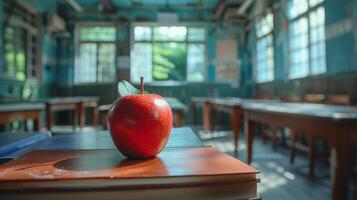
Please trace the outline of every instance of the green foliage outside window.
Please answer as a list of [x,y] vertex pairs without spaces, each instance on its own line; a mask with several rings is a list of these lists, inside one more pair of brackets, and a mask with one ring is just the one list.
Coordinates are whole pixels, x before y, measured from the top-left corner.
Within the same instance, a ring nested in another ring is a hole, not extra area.
[[154,80],[175,80],[180,81],[185,80],[186,68],[186,44],[182,43],[172,42],[164,43],[153,43],[153,51],[154,55],[153,60],[153,76]]
[[4,47],[5,59],[5,74],[10,77],[13,77],[21,81],[26,79],[26,32],[27,31],[22,28],[16,28],[9,26],[5,28],[5,39],[4,43],[5,49]]

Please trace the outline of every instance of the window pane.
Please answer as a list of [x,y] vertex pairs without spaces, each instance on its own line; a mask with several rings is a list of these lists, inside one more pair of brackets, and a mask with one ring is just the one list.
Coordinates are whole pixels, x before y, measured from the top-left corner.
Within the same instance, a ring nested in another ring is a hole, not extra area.
[[165,43],[153,43],[153,80],[174,80],[181,81],[185,80],[186,70],[186,43],[169,42]]
[[135,43],[133,47],[132,59],[131,72],[131,80],[134,82],[140,82],[140,76],[144,77],[145,81],[149,82],[152,81],[152,47],[151,43]]
[[267,34],[273,30],[273,14],[271,13],[269,13],[263,17],[259,20],[258,21],[256,25],[257,37],[261,37]]
[[115,81],[116,77],[115,66],[115,44],[109,43],[111,44],[100,44],[98,50],[98,82],[111,82]]
[[203,28],[189,28],[188,31],[188,40],[191,41],[205,41],[205,29]]
[[80,44],[79,53],[79,57],[78,64],[75,69],[75,82],[78,83],[85,83],[96,82],[96,73],[97,56],[96,58],[97,50],[97,45],[93,43],[83,43],[85,44]]
[[308,57],[308,51],[307,47],[296,52],[291,52],[291,54],[292,58],[296,57],[295,61],[296,60],[295,62],[290,62],[289,78],[293,79],[296,78],[301,78],[307,76],[309,72]]
[[15,29],[12,27],[6,27],[5,30],[4,41],[5,65],[5,71],[6,75],[11,76],[15,76],[16,70],[15,57],[16,53],[15,48]]
[[304,17],[297,20],[291,22],[291,26],[290,27],[289,32],[293,30],[294,34],[290,34],[289,43],[289,52],[290,50],[289,59],[290,61],[289,78],[299,78],[307,76],[309,72],[309,56],[308,51],[309,53],[308,44],[308,22],[306,17]]
[[152,32],[151,31],[151,27],[140,26],[136,26],[134,29],[134,39],[137,41],[150,41],[151,39]]
[[288,14],[290,19],[292,19],[296,17],[305,12],[307,12],[308,8],[308,4],[307,0],[289,0],[288,3]]
[[186,27],[182,26],[169,26],[171,27],[165,26],[160,26],[158,27],[154,27],[154,33],[153,31],[155,41],[184,41],[186,38],[187,31]]
[[314,11],[313,11],[309,14],[310,26],[311,27],[319,26],[323,26],[325,23],[325,11],[323,7],[319,7],[319,8]]
[[[205,43],[206,37],[206,32],[205,28],[199,27],[173,26],[136,26],[134,29],[134,41],[146,41],[151,43],[134,42],[131,70],[131,81],[140,82],[138,73],[143,73],[151,77],[145,79],[148,81],[157,80],[196,81],[201,81],[204,79],[206,55],[205,53],[206,49]],[[151,29],[153,34],[149,34]],[[140,72],[144,66],[143,72]],[[148,31],[142,30],[146,28]],[[137,27],[142,28],[137,30]],[[143,64],[138,64],[140,62]]]
[[322,0],[309,0],[309,4],[311,8],[312,7],[324,1]]
[[187,56],[187,79],[190,81],[202,81],[204,80],[205,70],[205,45],[203,44],[190,44],[188,45]]
[[116,28],[114,27],[110,27],[92,26],[84,26],[80,27],[80,40],[91,41],[115,41],[116,39]]
[[265,82],[274,80],[274,62],[273,41],[272,34],[269,34],[263,38],[259,39],[257,44],[260,48],[257,51],[257,61],[256,76],[257,82]]

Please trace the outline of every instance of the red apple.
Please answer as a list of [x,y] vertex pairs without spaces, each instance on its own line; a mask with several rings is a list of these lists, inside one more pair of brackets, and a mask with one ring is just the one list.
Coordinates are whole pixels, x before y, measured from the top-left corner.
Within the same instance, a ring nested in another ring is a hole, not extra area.
[[120,152],[129,158],[140,159],[153,157],[159,153],[165,146],[169,138],[172,126],[172,112],[170,106],[161,96],[154,94],[133,94],[125,96],[119,98],[113,103],[108,116],[109,128],[113,141]]

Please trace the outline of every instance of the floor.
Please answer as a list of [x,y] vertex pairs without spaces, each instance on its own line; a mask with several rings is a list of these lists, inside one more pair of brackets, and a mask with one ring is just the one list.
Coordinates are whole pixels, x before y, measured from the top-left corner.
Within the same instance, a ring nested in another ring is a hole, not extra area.
[[[317,200],[330,199],[331,193],[331,185],[330,181],[329,168],[327,163],[317,163],[315,170],[316,178],[311,179],[308,175],[308,167],[307,156],[304,154],[297,154],[294,165],[289,164],[289,149],[285,147],[281,147],[274,151],[269,140],[264,144],[261,139],[256,139],[254,143],[254,149],[253,166],[260,171],[259,176],[262,182],[258,184],[258,191],[264,200],[282,199],[287,200]],[[207,133],[202,131],[202,127],[198,126],[191,126],[199,135],[201,137],[205,144],[213,146],[233,156],[233,139],[231,131],[216,131]],[[243,134],[241,132],[241,140],[239,143],[239,153],[237,158],[243,161],[246,161],[246,148]],[[351,181],[349,199],[357,199],[357,195],[356,184],[357,186],[356,176]]]

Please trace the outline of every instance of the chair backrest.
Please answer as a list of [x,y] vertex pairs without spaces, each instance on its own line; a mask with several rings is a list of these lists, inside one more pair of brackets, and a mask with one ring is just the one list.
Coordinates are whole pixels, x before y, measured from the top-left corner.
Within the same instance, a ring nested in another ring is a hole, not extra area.
[[324,103],[326,98],[325,95],[321,94],[307,94],[303,97],[303,101],[305,102],[314,103]]
[[301,97],[296,95],[287,95],[282,97],[281,96],[281,100],[285,102],[301,102]]
[[347,95],[329,95],[327,101],[328,104],[339,105],[352,105],[352,99]]
[[263,100],[271,100],[275,98],[270,96],[264,95],[260,95],[256,97],[256,99]]

